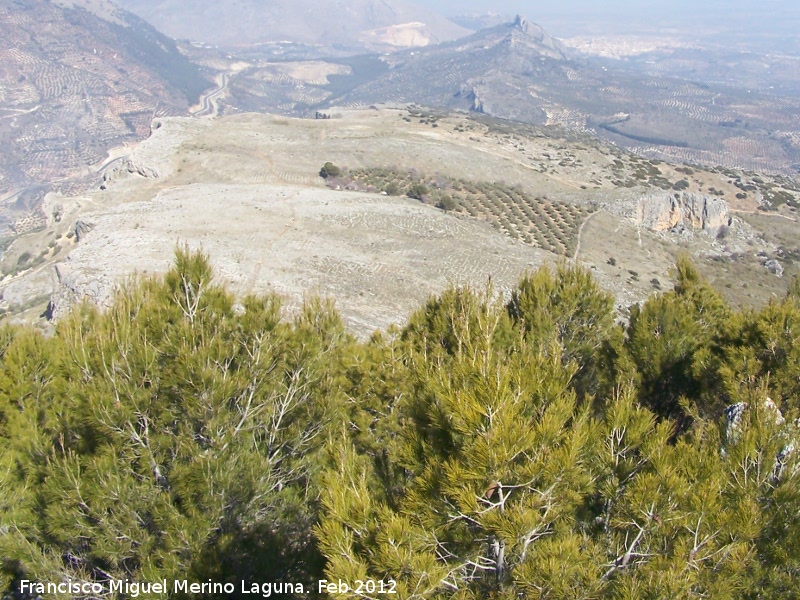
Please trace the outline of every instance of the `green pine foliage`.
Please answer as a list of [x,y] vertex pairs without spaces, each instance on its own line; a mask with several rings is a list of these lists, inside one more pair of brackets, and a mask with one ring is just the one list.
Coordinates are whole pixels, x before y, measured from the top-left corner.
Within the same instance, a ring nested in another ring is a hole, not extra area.
[[633,305],[627,333],[626,347],[634,364],[640,392],[640,401],[661,417],[675,420],[679,430],[686,430],[694,412],[699,411],[705,416],[718,417],[729,401],[706,394],[705,402],[701,402],[700,393],[704,386],[704,360],[710,354],[714,354],[719,346],[719,338],[725,335],[728,329],[736,326],[737,319],[718,294],[702,280],[696,268],[683,256],[676,265],[676,281],[674,290],[653,296],[641,306]]
[[613,298],[609,293],[602,291],[589,273],[579,268],[560,264],[555,274],[545,267],[522,278],[507,307],[509,314],[531,343],[546,345],[551,339],[557,339],[561,352],[561,361],[564,366],[574,361],[578,369],[574,384],[580,395],[606,396],[617,382],[617,365],[622,354],[623,330],[617,325]]
[[[27,328],[4,326],[0,338],[0,586],[11,593],[22,578],[41,582],[175,579],[304,583],[303,597],[319,597],[317,580],[347,581],[351,598],[791,598],[800,574],[800,287],[758,311],[730,309],[685,258],[677,262],[675,287],[633,308],[628,325],[619,324],[612,298],[580,268],[565,265],[526,274],[505,303],[493,289],[449,288],[426,303],[407,322],[360,343],[349,334],[331,302],[313,298],[289,318],[276,296],[235,298],[215,281],[208,257],[182,248],[164,278],[135,280],[123,288],[107,311],[79,305],[49,338]],[[397,595],[353,591],[357,580],[395,581]]]
[[143,281],[122,291],[106,314],[84,306],[61,324],[52,340],[28,332],[6,333],[0,393],[5,438],[0,503],[10,508],[3,515],[0,552],[16,571],[43,582],[86,578],[91,580],[185,578],[235,580],[257,574],[275,580],[309,581],[320,572],[322,559],[311,532],[317,519],[319,462],[315,460],[345,404],[337,382],[339,349],[351,343],[337,315],[323,304],[309,305],[293,324],[282,323],[278,298],[245,298],[239,308],[227,291],[212,283],[209,263],[204,256],[183,251],[176,254],[176,267],[161,281]]

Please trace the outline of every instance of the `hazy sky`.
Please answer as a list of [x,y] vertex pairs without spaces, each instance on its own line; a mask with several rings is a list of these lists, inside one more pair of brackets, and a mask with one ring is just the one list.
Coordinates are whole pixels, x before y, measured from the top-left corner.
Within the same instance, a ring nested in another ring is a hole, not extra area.
[[651,28],[678,26],[689,29],[695,26],[713,30],[744,29],[751,27],[762,32],[771,28],[784,31],[800,26],[800,2],[796,0],[664,0],[648,1],[626,0],[492,0],[417,0],[417,4],[428,6],[448,15],[464,14],[470,12],[493,12],[503,14],[521,14],[551,29],[554,35],[572,35],[587,27],[591,27],[594,22],[605,27],[616,25],[620,30],[624,30],[626,23],[648,24]]
[[446,14],[456,14],[472,11],[486,11],[530,14],[532,19],[535,13],[574,14],[576,10],[598,13],[618,14],[627,12],[640,15],[651,13],[682,13],[688,16],[693,14],[716,15],[722,18],[731,11],[739,13],[746,12],[758,17],[766,17],[768,13],[776,11],[798,13],[796,0],[662,0],[651,1],[631,0],[562,0],[556,1],[524,0],[419,0],[415,3],[435,8]]

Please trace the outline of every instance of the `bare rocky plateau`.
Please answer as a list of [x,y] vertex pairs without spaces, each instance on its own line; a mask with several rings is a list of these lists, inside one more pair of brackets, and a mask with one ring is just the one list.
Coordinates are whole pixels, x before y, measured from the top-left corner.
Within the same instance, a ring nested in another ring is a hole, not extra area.
[[[209,253],[219,281],[227,283],[236,294],[278,292],[290,313],[310,294],[332,297],[352,330],[362,336],[402,321],[429,296],[454,283],[484,288],[490,280],[496,293],[508,293],[524,272],[562,260],[576,260],[592,271],[602,286],[615,294],[622,309],[669,284],[669,270],[679,252],[688,252],[717,286],[739,303],[761,303],[783,291],[794,264],[784,260],[787,273],[780,278],[764,264],[796,233],[796,221],[789,211],[757,215],[752,198],[736,201],[727,175],[699,170],[686,179],[711,232],[684,210],[682,231],[652,231],[644,226],[640,205],[642,197],[658,198],[648,186],[621,188],[610,183],[621,175],[608,165],[641,161],[598,144],[496,130],[458,114],[437,119],[437,124],[410,122],[406,109],[336,111],[334,119],[318,120],[248,114],[212,119],[167,118],[153,123],[153,134],[107,172],[95,191],[74,198],[50,194],[43,208],[48,220],[46,229],[17,238],[3,255],[0,307],[18,319],[35,322],[44,312],[57,319],[82,298],[104,306],[113,296],[114,290],[132,276],[162,273],[171,266],[174,249],[185,244]],[[410,198],[327,188],[318,172],[326,160],[348,168],[383,167],[513,186],[526,193],[593,208],[594,212],[581,224],[574,257],[561,257],[503,234],[490,221],[442,210]],[[720,212],[720,198],[703,201],[714,209],[710,219],[699,192],[713,182],[730,200],[730,214]],[[677,208],[667,193],[665,202],[647,213],[670,224],[690,201]],[[659,162],[660,173],[671,178],[678,167]],[[725,284],[742,279],[751,283],[747,290]],[[724,219],[725,239],[718,235]]]
[[449,283],[485,283],[491,276],[501,291],[512,287],[520,273],[544,263],[545,253],[507,239],[479,223],[453,217],[409,199],[386,200],[372,195],[269,184],[234,185],[218,184],[196,184],[164,190],[151,200],[129,203],[93,215],[94,227],[64,262],[57,264],[58,282],[54,298],[54,316],[59,317],[75,299],[87,297],[100,304],[107,302],[114,285],[133,270],[144,273],[162,272],[170,266],[174,247],[184,243],[209,253],[218,277],[239,293],[262,293],[275,291],[287,299],[289,306],[295,306],[308,294],[334,297],[347,321],[357,332],[366,333],[399,319]]

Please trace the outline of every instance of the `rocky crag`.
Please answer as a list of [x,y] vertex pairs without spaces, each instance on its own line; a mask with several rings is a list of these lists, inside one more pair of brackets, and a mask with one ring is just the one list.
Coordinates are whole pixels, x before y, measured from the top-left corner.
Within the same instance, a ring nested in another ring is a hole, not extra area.
[[646,195],[638,201],[636,217],[638,224],[655,231],[667,231],[680,232],[686,230],[702,231],[714,236],[718,235],[724,228],[730,226],[731,222],[727,204],[723,199],[699,194],[683,192],[664,192]]

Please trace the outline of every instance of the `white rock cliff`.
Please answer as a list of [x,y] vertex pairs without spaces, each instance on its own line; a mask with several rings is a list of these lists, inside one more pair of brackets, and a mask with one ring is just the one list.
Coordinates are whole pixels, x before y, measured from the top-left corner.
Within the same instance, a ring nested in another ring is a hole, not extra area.
[[640,225],[656,231],[663,231],[684,228],[703,231],[715,236],[719,233],[722,228],[730,225],[731,220],[726,202],[720,198],[685,192],[663,192],[645,196],[639,200],[637,210],[637,221]]

